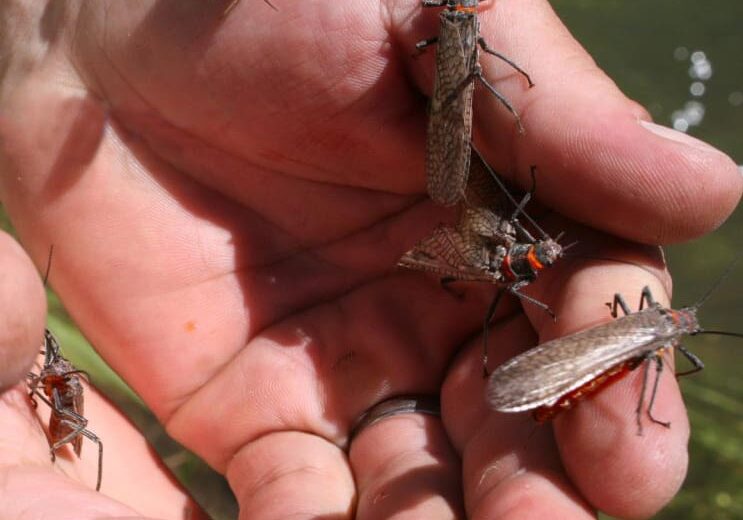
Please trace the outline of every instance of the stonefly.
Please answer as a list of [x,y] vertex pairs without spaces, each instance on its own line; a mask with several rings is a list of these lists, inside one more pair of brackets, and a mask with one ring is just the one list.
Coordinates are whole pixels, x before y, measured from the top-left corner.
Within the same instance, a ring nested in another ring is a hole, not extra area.
[[675,347],[692,363],[692,369],[675,375],[688,375],[704,368],[702,361],[679,343],[682,336],[705,333],[743,337],[740,333],[705,330],[698,325],[697,311],[738,260],[737,258],[723,276],[697,304],[677,310],[666,308],[655,302],[648,286],[642,290],[638,312],[632,313],[621,295],[617,293],[612,303],[607,303],[616,319],[620,307],[625,315],[605,324],[544,343],[513,358],[500,366],[492,373],[487,388],[487,400],[492,408],[501,412],[514,412],[531,411],[538,422],[547,421],[560,412],[571,408],[578,402],[625,376],[631,371],[644,364],[643,384],[635,411],[638,435],[642,434],[641,416],[647,392],[650,362],[655,362],[656,372],[647,409],[649,421],[670,428],[670,423],[659,420],[652,413],[662,370],[664,351]]
[[95,434],[87,429],[88,422],[84,415],[84,406],[83,387],[80,381],[80,375],[88,377],[84,371],[75,369],[69,361],[62,356],[57,340],[49,330],[45,328],[44,363],[39,374],[28,373],[29,396],[35,408],[37,397],[51,408],[48,430],[48,437],[52,462],[56,459],[56,451],[65,444],[71,443],[78,459],[81,455],[82,437],[86,437],[98,445],[98,465],[96,491],[101,489],[103,444]]
[[[534,188],[517,203],[501,179],[485,162],[477,151],[472,147],[471,171],[464,205],[456,227],[441,225],[434,230],[432,235],[417,244],[400,258],[397,265],[405,268],[429,272],[440,276],[443,285],[455,281],[479,281],[492,283],[499,287],[484,320],[483,335],[483,373],[487,375],[487,354],[489,326],[504,292],[508,292],[541,308],[554,317],[554,313],[547,305],[524,294],[520,290],[535,280],[541,270],[554,264],[562,255],[566,248],[559,244],[560,235],[553,240],[522,210],[532,195]],[[543,236],[539,239],[534,238],[519,222],[518,215],[523,215]],[[511,214],[510,207],[516,208]]]
[[485,52],[503,60],[526,78],[529,88],[533,86],[530,76],[512,61],[491,48],[480,35],[477,13],[478,0],[423,0],[422,7],[445,7],[440,16],[440,31],[438,36],[417,43],[416,48],[420,51],[433,44],[437,44],[435,81],[429,109],[426,164],[427,188],[430,197],[437,203],[448,206],[456,204],[463,197],[469,171],[470,149],[472,130],[472,102],[475,80],[479,80],[515,117],[519,132],[524,132],[519,115],[509,101],[484,78],[480,64],[478,46]]

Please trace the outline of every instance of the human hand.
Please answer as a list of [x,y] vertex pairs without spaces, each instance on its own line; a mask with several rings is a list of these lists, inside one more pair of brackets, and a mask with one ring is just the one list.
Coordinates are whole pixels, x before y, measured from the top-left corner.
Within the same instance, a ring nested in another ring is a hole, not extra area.
[[[94,389],[86,387],[83,394],[84,414],[91,422],[91,428],[110,444],[104,459],[106,479],[104,493],[94,492],[98,468],[97,448],[84,439],[80,459],[74,456],[69,446],[56,450],[56,461],[50,464],[50,451],[42,424],[48,424],[50,411],[48,406],[37,400],[36,410],[32,407],[25,382],[27,369],[43,343],[37,332],[43,331],[46,308],[41,280],[31,261],[13,239],[0,232],[0,253],[4,274],[0,289],[0,306],[4,319],[4,326],[0,332],[1,373],[0,421],[3,425],[0,458],[4,485],[0,505],[0,518],[33,518],[52,517],[62,519],[100,518],[104,516],[120,518],[183,518],[198,519],[207,517],[163,468],[162,464],[140,434],[110,402],[102,399]],[[38,374],[38,367],[31,369]]]
[[[414,60],[414,42],[437,33],[437,13],[412,2],[299,2],[275,12],[262,3],[242,1],[223,19],[219,2],[66,3],[48,7],[14,0],[3,16],[24,37],[2,42],[11,57],[0,93],[0,193],[27,249],[40,266],[55,243],[51,282],[82,329],[106,359],[146,401],[174,437],[226,475],[240,503],[242,517],[348,516],[355,506],[359,517],[439,517],[552,516],[591,517],[593,507],[621,516],[649,516],[675,494],[685,472],[687,423],[673,378],[663,377],[657,408],[673,429],[646,428],[645,437],[635,436],[636,377],[631,377],[564,415],[526,439],[533,427],[528,419],[487,411],[477,358],[479,329],[492,287],[468,287],[462,302],[441,290],[434,279],[393,270],[397,257],[449,214],[422,198],[426,100],[418,93],[430,91],[433,52]],[[621,95],[559,23],[545,1],[501,1],[480,11],[483,37],[530,72],[537,86],[528,91],[513,70],[482,57],[485,74],[519,109],[527,134],[519,137],[511,116],[484,91],[475,95],[476,143],[498,170],[527,181],[528,164],[541,166],[537,198],[563,215],[601,231],[654,245],[692,238],[712,229],[727,216],[740,196],[742,182],[733,163],[721,153],[682,136],[665,139],[638,123],[647,113]],[[555,309],[557,323],[529,308],[502,306],[490,353],[501,360],[527,346],[609,318],[603,303],[619,290],[631,299],[647,283],[660,295],[669,283],[654,250],[580,227],[555,215],[546,222],[550,230],[566,230],[594,255],[634,261],[655,274],[627,264],[564,260],[530,288],[530,294]],[[348,430],[361,412],[392,395],[442,393],[442,419],[412,415],[392,417],[365,430],[347,447]],[[102,421],[95,424],[109,454],[117,444]],[[31,490],[39,507],[53,496],[53,485]],[[94,498],[74,495],[81,510]],[[104,461],[103,495],[107,486],[109,462]]]

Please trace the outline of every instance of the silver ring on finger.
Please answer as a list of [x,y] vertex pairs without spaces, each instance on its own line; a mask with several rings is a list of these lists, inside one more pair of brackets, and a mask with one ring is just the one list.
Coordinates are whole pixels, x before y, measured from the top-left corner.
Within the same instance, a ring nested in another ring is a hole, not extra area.
[[425,394],[411,394],[407,395],[395,396],[384,400],[374,405],[368,409],[357,418],[352,427],[349,434],[349,445],[358,436],[360,432],[372,425],[382,420],[396,415],[417,413],[435,416],[440,416],[440,400],[437,395]]

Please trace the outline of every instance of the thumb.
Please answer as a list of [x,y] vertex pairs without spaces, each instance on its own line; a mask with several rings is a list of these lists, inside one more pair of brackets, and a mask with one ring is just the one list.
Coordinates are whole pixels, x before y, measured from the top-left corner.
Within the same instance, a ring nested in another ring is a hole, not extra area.
[[30,259],[16,241],[7,234],[0,232],[0,263],[3,267],[0,273],[0,312],[3,317],[3,325],[0,329],[0,392],[6,390],[24,378],[42,344],[46,310],[46,301],[43,286],[39,275]]

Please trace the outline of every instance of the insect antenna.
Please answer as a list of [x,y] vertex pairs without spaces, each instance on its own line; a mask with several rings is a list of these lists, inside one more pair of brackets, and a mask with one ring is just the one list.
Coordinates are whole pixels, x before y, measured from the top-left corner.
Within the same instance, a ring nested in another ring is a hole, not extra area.
[[530,199],[536,188],[536,183],[534,174],[534,170],[532,170],[532,181],[533,185],[530,191],[521,203],[517,202],[503,182],[487,163],[479,151],[474,144],[471,144],[472,149],[480,158],[484,166],[493,180],[503,192],[516,209],[511,218],[514,219],[521,213],[524,217],[541,235],[545,240],[550,238],[548,234],[537,224],[535,220],[530,217],[528,213],[524,212],[523,208]]
[[737,264],[743,257],[743,249],[742,249],[729,264],[725,270],[700,299],[690,307],[694,309],[699,309],[730,275]]
[[734,337],[743,338],[743,333],[738,333],[727,331],[709,330],[705,329],[701,329],[692,335],[706,334],[726,336]]
[[[567,245],[563,246],[562,245],[562,250],[563,254],[568,250],[573,247],[577,245],[580,241],[575,241]],[[557,242],[559,242],[559,240],[563,234],[564,233],[560,233],[557,238],[553,239]]]

